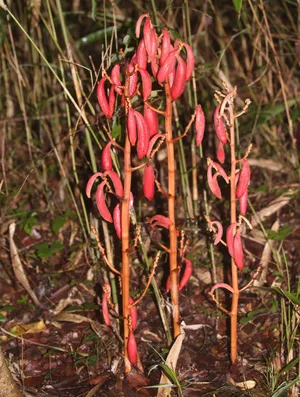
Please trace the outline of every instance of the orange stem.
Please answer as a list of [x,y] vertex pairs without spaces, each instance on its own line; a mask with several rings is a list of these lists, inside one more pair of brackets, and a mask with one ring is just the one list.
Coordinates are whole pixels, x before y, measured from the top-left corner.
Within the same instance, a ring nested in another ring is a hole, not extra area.
[[[238,305],[239,297],[238,276],[237,267],[235,263],[233,257],[231,260],[232,284],[233,291],[232,295],[231,312],[230,322],[231,320],[231,326],[230,353],[232,365],[236,362],[237,356],[237,323]],[[231,167],[230,190],[230,203],[231,219],[231,223],[236,223],[236,194],[235,179],[236,167],[235,144],[234,117],[233,108],[233,94],[229,100],[229,112],[230,134],[231,161]]]
[[[130,219],[129,212],[130,196],[132,175],[131,160],[131,145],[129,139],[127,128],[126,129],[126,134],[124,152],[124,194],[121,205],[121,229],[122,251],[122,306],[123,322],[124,346],[125,368],[125,373],[131,372],[131,365],[128,356],[129,323],[130,313],[129,303],[130,291],[130,270],[129,241]],[[126,75],[125,90],[125,97],[129,98],[129,74]],[[128,110],[128,102],[126,105],[126,114]]]
[[167,82],[165,85],[166,100],[165,121],[165,126],[168,162],[168,216],[172,223],[169,227],[170,243],[169,261],[171,288],[171,300],[173,311],[173,327],[174,339],[180,334],[179,313],[179,300],[177,256],[177,241],[175,217],[175,166],[174,145],[172,131],[172,101],[169,83]]
[[129,326],[128,321],[130,313],[129,303],[130,289],[130,269],[129,246],[129,228],[130,224],[129,209],[131,182],[132,173],[131,172],[131,148],[128,134],[126,134],[125,148],[124,153],[124,196],[122,201],[121,212],[122,247],[122,300],[124,324],[124,345],[125,367],[125,372],[130,372],[131,368],[128,357],[128,349],[127,349],[129,334]]

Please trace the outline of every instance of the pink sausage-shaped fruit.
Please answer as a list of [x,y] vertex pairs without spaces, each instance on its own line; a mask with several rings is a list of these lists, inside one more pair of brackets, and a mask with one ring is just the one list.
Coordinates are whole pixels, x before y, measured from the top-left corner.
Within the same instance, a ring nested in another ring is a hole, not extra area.
[[147,198],[150,202],[153,199],[155,191],[155,175],[153,167],[150,163],[148,166],[147,164],[144,171],[143,180],[143,190],[145,198]]
[[139,68],[146,69],[147,65],[147,53],[146,51],[144,39],[142,39],[139,44],[137,50],[136,57],[136,61]]
[[104,114],[107,118],[111,118],[109,105],[105,90],[105,88],[104,84],[107,79],[107,77],[105,76],[103,77],[102,77],[97,87],[97,97],[99,105]]
[[137,138],[136,122],[135,115],[135,111],[133,108],[129,107],[127,117],[127,128],[129,140],[132,146],[135,146]]
[[138,112],[136,110],[134,114],[136,119],[137,129],[138,140],[137,143],[137,152],[139,159],[143,158],[147,154],[149,143],[149,135],[146,123],[143,116]]
[[185,258],[184,257],[182,261],[185,262],[185,268],[184,273],[180,281],[179,286],[179,290],[182,290],[184,287],[188,282],[192,274],[193,267],[192,263],[189,259]]
[[222,199],[222,195],[217,179],[218,174],[212,175],[212,164],[213,166],[212,162],[208,167],[207,174],[207,178],[209,187],[211,191],[217,198]]
[[127,350],[128,348],[128,357],[130,362],[135,366],[137,365],[137,346],[135,338],[132,330],[129,331],[128,345]]
[[122,196],[123,198],[123,186],[121,181],[118,175],[115,171],[111,170],[107,170],[104,174],[109,176],[113,183],[114,189],[117,196],[121,198]]
[[220,140],[218,143],[217,153],[217,157],[218,161],[221,161],[219,162],[224,163],[225,159],[225,154],[224,145]]
[[157,81],[160,83],[164,82],[168,77],[170,73],[173,69],[176,63],[176,55],[178,52],[178,50],[174,50],[172,51],[171,51],[164,62],[161,66],[157,74]]
[[110,140],[105,146],[102,151],[101,159],[102,167],[105,170],[112,170],[112,166],[111,149],[110,150],[111,144],[112,144]]
[[117,235],[120,240],[122,236],[121,229],[121,208],[119,202],[115,207],[113,213],[113,221],[115,230]]
[[227,137],[223,119],[223,117],[219,117],[219,114],[221,105],[218,105],[214,113],[214,123],[217,135],[220,141],[224,144],[227,142]]
[[234,257],[233,240],[234,242],[234,231],[236,227],[239,224],[236,222],[234,223],[232,223],[227,229],[226,236],[227,248],[229,253],[231,257]]
[[202,142],[204,136],[205,126],[205,116],[202,108],[200,104],[198,104],[196,110],[195,128],[196,130],[196,144],[197,148]]
[[239,206],[241,215],[245,216],[247,211],[248,201],[248,189],[247,189],[244,194],[240,197],[239,202]]
[[215,233],[214,241],[214,245],[216,245],[221,241],[223,233],[223,229],[222,224],[218,221],[213,221],[211,224],[216,226],[218,230],[216,234]]
[[121,84],[120,77],[120,65],[118,64],[116,64],[113,68],[111,72],[111,79],[115,87],[114,87],[116,92],[120,95],[122,95],[123,94],[123,90],[120,88]]
[[233,242],[233,257],[236,264],[239,270],[242,270],[244,266],[243,250],[242,246],[242,242],[240,232],[240,230],[238,229],[235,235]]
[[186,75],[186,63],[178,54],[177,59],[178,62],[175,75],[175,79],[171,88],[171,93],[172,99],[173,101],[180,97],[182,94],[184,90],[186,81],[185,79]]
[[112,223],[112,217],[108,208],[105,201],[104,186],[105,188],[106,183],[104,180],[98,187],[96,193],[96,197],[95,195],[97,207],[100,214],[106,221]]
[[240,171],[239,179],[238,184],[236,191],[236,196],[237,198],[241,198],[248,188],[248,187],[250,180],[250,167],[247,159],[245,157],[242,161],[242,167]]
[[[134,306],[130,308],[131,324],[133,330],[137,329],[136,328],[138,319],[137,310],[136,306]],[[129,302],[131,306],[134,302],[135,301],[131,298],[133,297],[129,297]]]
[[149,138],[151,138],[157,134],[158,134],[159,130],[159,122],[158,118],[157,113],[146,105],[144,107],[144,117],[147,127],[149,135]]

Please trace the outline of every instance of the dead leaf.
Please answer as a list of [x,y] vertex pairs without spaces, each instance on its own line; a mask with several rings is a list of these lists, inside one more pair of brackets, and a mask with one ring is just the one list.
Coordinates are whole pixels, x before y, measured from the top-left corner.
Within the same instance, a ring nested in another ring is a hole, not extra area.
[[283,165],[281,163],[273,161],[274,160],[264,159],[256,159],[252,158],[247,160],[250,166],[256,166],[260,168],[265,168],[275,172],[277,172],[283,169]]
[[271,202],[268,207],[264,208],[256,213],[255,216],[252,216],[251,221],[252,227],[256,227],[258,223],[258,220],[263,221],[270,216],[275,213],[289,203],[293,197],[297,190],[295,189],[288,189],[288,191],[284,193]]
[[233,385],[243,390],[249,390],[255,387],[256,386],[256,382],[252,380],[248,380],[243,382],[236,382],[231,378],[229,378],[229,382]]
[[[262,269],[260,277],[258,280],[254,280],[253,286],[261,286],[265,284],[267,276],[268,270],[268,265],[270,261],[271,256],[273,247],[276,241],[272,240],[268,240],[265,245],[262,254],[260,262],[261,269]],[[272,226],[270,230],[275,231],[275,232],[279,230],[280,223],[277,219]]]
[[46,329],[46,326],[43,320],[38,321],[40,322],[36,322],[32,323],[23,325],[18,325],[12,328],[11,331],[14,335],[19,336],[21,336],[30,333],[37,333],[41,332]]
[[[176,339],[174,343],[171,348],[166,360],[165,363],[168,366],[175,372],[177,363],[182,346],[183,341],[185,337],[185,333],[182,327],[181,328],[181,333]],[[157,394],[157,397],[166,397],[170,395],[171,391],[171,387],[160,387]],[[167,376],[163,373],[160,379],[160,384],[166,384],[170,382],[170,381]]]
[[56,307],[52,311],[53,315],[56,315],[63,311],[67,306],[72,305],[80,305],[83,303],[81,298],[75,298],[75,295],[79,293],[78,290],[77,286],[74,286],[69,292],[67,298],[63,299],[61,299]]
[[192,324],[188,325],[184,325],[181,327],[185,330],[197,330],[202,329],[206,327],[211,328],[211,326],[207,324]]
[[16,277],[19,282],[27,292],[29,294],[35,305],[40,306],[42,306],[41,305],[37,297],[31,288],[19,256],[17,248],[13,239],[15,231],[16,225],[15,223],[11,223],[9,226],[9,237],[10,251],[13,269]]
[[93,320],[90,319],[85,316],[71,313],[72,312],[62,312],[58,314],[52,319],[55,321],[60,321],[76,323],[80,323],[84,322],[93,323]]

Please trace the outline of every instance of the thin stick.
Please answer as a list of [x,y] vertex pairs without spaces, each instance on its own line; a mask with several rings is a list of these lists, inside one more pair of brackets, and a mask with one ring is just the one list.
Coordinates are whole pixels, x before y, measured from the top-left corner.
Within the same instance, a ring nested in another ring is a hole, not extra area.
[[232,313],[225,308],[223,306],[215,297],[215,295],[213,293],[209,292],[209,294],[214,302],[215,302],[217,307],[225,313],[230,316],[232,316]]
[[152,110],[159,114],[164,115],[165,115],[165,111],[162,111],[154,107],[147,101],[143,102],[145,103],[147,107],[148,107]]
[[184,133],[182,135],[178,136],[177,137],[173,139],[173,143],[177,142],[178,141],[187,135],[188,132],[196,116],[196,112],[195,111],[193,115],[192,115],[190,120],[188,124],[185,129]]
[[155,273],[155,270],[157,266],[160,255],[160,253],[162,252],[158,251],[154,262],[153,265],[151,272],[149,276],[147,284],[143,292],[140,297],[131,304],[130,303],[129,308],[131,308],[135,306],[143,299],[146,294],[148,289],[149,289],[150,284]]
[[121,273],[116,269],[112,266],[107,257],[104,249],[102,245],[101,244],[99,237],[94,226],[91,223],[90,227],[94,235],[100,252],[104,261],[109,268],[112,272],[118,275],[121,275]]

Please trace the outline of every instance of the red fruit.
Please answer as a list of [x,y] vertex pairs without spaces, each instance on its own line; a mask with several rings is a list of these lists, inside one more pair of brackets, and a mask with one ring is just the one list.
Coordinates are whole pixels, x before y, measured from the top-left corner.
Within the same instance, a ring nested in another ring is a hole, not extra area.
[[240,171],[239,180],[238,185],[236,191],[236,196],[237,198],[241,198],[246,191],[248,187],[250,180],[250,167],[247,159],[245,157],[242,161],[242,167]]
[[146,121],[145,123],[144,117],[138,112],[136,110],[134,114],[136,119],[137,129],[138,140],[137,145],[137,152],[139,159],[144,158],[142,157],[146,156],[149,144],[149,134],[147,128]]
[[185,258],[184,257],[182,261],[185,262],[185,268],[184,273],[181,280],[180,281],[179,286],[179,290],[182,290],[189,280],[192,274],[192,263],[189,259]]
[[221,165],[215,162],[212,163],[215,168],[216,168],[218,173],[223,177],[227,184],[228,182],[229,184],[229,179],[225,171]]
[[239,204],[240,210],[241,215],[245,216],[247,211],[248,201],[248,190],[247,188],[244,194],[243,194],[239,200]]
[[106,204],[105,199],[104,188],[106,184],[104,180],[98,187],[96,193],[96,197],[95,195],[97,207],[100,214],[106,221],[112,223],[112,217],[108,208]]
[[[136,306],[134,306],[130,308],[131,324],[133,330],[137,329],[136,328],[138,319],[137,310]],[[134,302],[135,301],[131,298],[133,297],[129,297],[129,302],[131,306]]]
[[115,192],[118,197],[123,197],[123,186],[121,181],[118,175],[115,171],[111,170],[107,170],[104,174],[109,176],[113,183]]
[[128,357],[130,362],[135,366],[137,365],[137,347],[135,338],[132,330],[129,331],[128,345],[127,350],[128,348]]
[[[159,122],[158,118],[157,113],[146,105],[144,105],[144,119],[146,123],[148,132],[149,134],[149,138],[151,138],[159,133]],[[149,146],[150,148],[150,143]]]
[[148,158],[151,154],[153,148],[156,142],[159,138],[163,138],[165,136],[162,134],[158,134],[154,135],[151,139],[149,143],[149,145],[147,153],[146,157],[147,156]]
[[223,117],[220,117],[219,119],[219,114],[221,105],[218,105],[214,113],[214,123],[217,135],[220,141],[224,144],[227,142],[227,137],[223,119]]
[[104,84],[107,79],[106,75],[105,77],[104,75],[98,84],[97,89],[97,97],[100,107],[104,114],[107,118],[111,118],[109,105],[106,94]]
[[133,108],[132,110],[131,106],[128,110],[127,119],[127,128],[129,140],[132,146],[135,146],[137,137],[136,125],[135,112]]
[[86,188],[86,194],[89,199],[91,196],[91,190],[93,185],[95,181],[98,177],[98,176],[102,176],[103,174],[100,172],[98,172],[96,173],[90,177],[87,183]]
[[154,170],[151,164],[145,167],[143,178],[143,190],[145,198],[147,198],[150,202],[153,199],[155,191],[155,177]]
[[179,50],[174,50],[172,51],[171,51],[162,65],[159,70],[157,74],[157,81],[160,83],[164,82],[168,77],[170,73],[173,69],[176,63],[176,55],[178,51]]
[[114,113],[115,99],[115,90],[113,85],[110,89],[109,96],[109,118],[113,118],[112,117]]
[[112,143],[110,142],[108,142],[102,151],[101,161],[102,163],[102,168],[105,170],[112,170],[112,161],[110,148]]
[[134,56],[131,61],[131,62],[128,66],[128,70],[130,74],[129,81],[129,94],[131,98],[134,94],[135,95],[137,84],[138,79],[137,72],[133,71],[135,70],[134,63],[135,65],[135,56]]
[[233,288],[229,285],[225,283],[219,283],[215,284],[211,289],[210,291],[211,295],[215,290],[215,289],[220,288],[224,288],[228,290],[232,293],[234,293],[234,292]]
[[196,146],[200,146],[200,145],[202,142],[204,134],[205,126],[205,116],[203,111],[201,105],[198,105],[196,109],[196,118],[195,122],[196,134]]
[[235,263],[240,271],[241,269],[242,271],[244,264],[243,253],[242,242],[240,232],[240,230],[238,229],[235,235],[233,242],[233,256]]
[[157,78],[158,68],[159,68],[156,58],[153,58],[151,61],[151,67],[152,75],[155,77],[153,78]]
[[115,87],[114,87],[116,92],[120,95],[122,95],[123,94],[123,90],[119,87],[116,86],[121,86],[120,75],[120,65],[118,64],[116,64],[113,68],[111,72],[111,79]]
[[224,146],[222,142],[220,141],[219,140],[217,151],[217,157],[218,161],[221,161],[219,162],[224,163],[225,159],[225,155]]
[[217,178],[218,174],[212,175],[212,167],[213,163],[212,163],[208,166],[207,175],[208,185],[209,185],[211,192],[215,195],[220,199],[222,199],[222,194],[220,188],[218,184]]
[[155,54],[156,48],[154,41],[155,39],[156,41],[156,35],[154,29],[153,29],[151,21],[149,17],[147,17],[146,21],[145,21],[143,33],[144,33],[144,37],[145,47],[150,61],[154,58]]
[[170,219],[164,216],[160,215],[154,215],[149,221],[151,227],[160,226],[165,227],[163,228],[169,229],[169,227],[172,223]]
[[149,57],[149,61],[150,61],[155,58],[158,47],[158,38],[155,30],[152,26],[151,45],[151,56]]
[[146,51],[144,39],[142,39],[139,44],[137,49],[136,56],[136,62],[139,68],[146,69],[147,65],[147,53]]
[[187,53],[187,59],[186,76],[186,81],[190,79],[191,76],[194,69],[194,56],[193,52],[191,48],[188,43],[183,43],[183,45],[186,49]]
[[217,234],[215,234],[214,241],[214,245],[217,245],[220,241],[222,238],[223,233],[223,229],[222,224],[218,221],[214,221],[210,224],[216,226],[218,230]]
[[144,18],[149,18],[149,14],[142,14],[139,18],[136,25],[136,29],[135,34],[136,32],[136,37],[139,38],[140,36],[140,30],[141,24]]
[[165,29],[163,29],[162,32],[163,35],[161,47],[160,64],[161,65],[163,64],[167,57],[170,51],[171,47],[170,35],[168,31]]
[[174,64],[174,66],[170,73],[169,72],[168,79],[170,87],[171,88],[172,88],[175,80],[176,70],[176,64]]
[[121,231],[121,210],[119,202],[115,207],[113,213],[113,221],[115,230],[117,235],[120,240],[122,236]]
[[152,87],[152,83],[151,78],[149,74],[146,70],[140,68],[139,71],[141,75],[142,80],[143,94],[143,101],[147,101],[151,93]]
[[109,326],[111,325],[109,311],[108,305],[107,292],[104,291],[109,288],[110,291],[110,285],[105,283],[104,290],[102,298],[102,312],[103,318],[105,323]]
[[182,94],[184,90],[186,81],[185,79],[186,73],[186,64],[182,58],[178,55],[177,56],[177,60],[178,62],[175,75],[175,79],[173,84],[171,88],[171,93],[172,99],[173,101],[180,97]]
[[235,256],[234,255],[233,244],[234,235],[234,231],[236,227],[239,224],[236,222],[234,223],[232,223],[228,228],[226,234],[226,239],[228,251],[231,257]]

